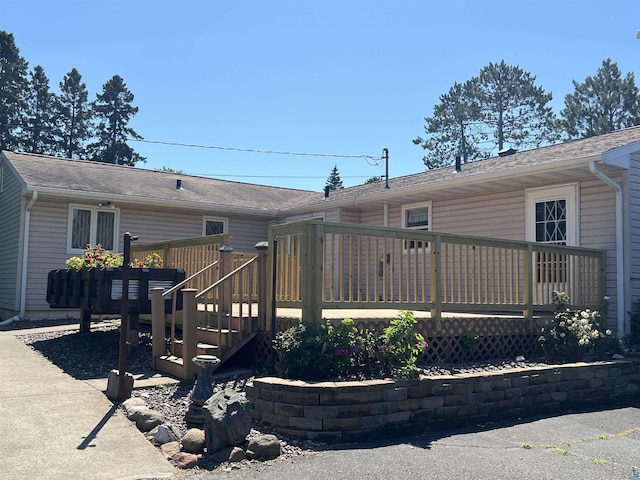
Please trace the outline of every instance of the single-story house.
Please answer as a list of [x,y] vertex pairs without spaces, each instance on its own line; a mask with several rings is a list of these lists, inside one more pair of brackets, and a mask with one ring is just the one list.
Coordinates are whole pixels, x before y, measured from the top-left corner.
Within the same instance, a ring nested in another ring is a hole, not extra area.
[[61,267],[68,258],[89,243],[120,249],[118,239],[125,230],[136,234],[145,242],[196,236],[211,233],[230,233],[235,251],[252,251],[255,243],[266,240],[269,225],[316,217],[332,222],[395,227],[593,248],[606,250],[606,293],[609,298],[609,324],[621,332],[628,332],[628,313],[640,295],[640,247],[634,237],[640,227],[640,127],[633,127],[599,136],[526,151],[510,150],[500,156],[468,164],[447,167],[377,182],[324,193],[232,182],[194,176],[37,155],[2,152],[0,159],[0,209],[3,227],[0,236],[0,309],[36,319],[55,314],[45,302],[46,278],[48,270]]

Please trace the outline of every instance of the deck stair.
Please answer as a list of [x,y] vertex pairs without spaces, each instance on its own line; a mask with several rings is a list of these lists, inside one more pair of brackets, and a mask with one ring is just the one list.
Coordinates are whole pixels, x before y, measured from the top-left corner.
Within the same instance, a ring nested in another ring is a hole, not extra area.
[[[193,275],[189,276],[185,281],[166,291],[159,289],[152,291],[152,335],[154,368],[158,370],[183,379],[194,379],[196,374],[196,367],[190,359],[201,354],[216,355],[221,361],[220,366],[235,355],[256,336],[258,329],[258,295],[256,290],[259,256],[254,255],[242,262],[235,262],[231,254],[221,249],[221,258]],[[164,310],[163,298],[181,290],[183,298],[183,311],[167,315]],[[201,275],[211,275],[212,270],[217,272],[210,284],[199,291],[188,286],[195,283]],[[168,339],[164,336],[169,322],[171,332]]]

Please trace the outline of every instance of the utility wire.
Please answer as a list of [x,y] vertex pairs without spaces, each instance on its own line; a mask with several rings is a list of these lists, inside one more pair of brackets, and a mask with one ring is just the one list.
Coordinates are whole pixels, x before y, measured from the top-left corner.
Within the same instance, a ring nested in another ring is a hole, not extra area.
[[304,156],[326,157],[343,158],[362,158],[368,161],[380,161],[380,157],[376,157],[368,155],[347,155],[337,154],[319,153],[297,152],[267,150],[217,146],[194,144],[189,144],[176,142],[158,141],[142,139],[130,138],[127,140],[146,143],[173,146],[212,149],[227,151],[233,151],[253,153],[285,155]]

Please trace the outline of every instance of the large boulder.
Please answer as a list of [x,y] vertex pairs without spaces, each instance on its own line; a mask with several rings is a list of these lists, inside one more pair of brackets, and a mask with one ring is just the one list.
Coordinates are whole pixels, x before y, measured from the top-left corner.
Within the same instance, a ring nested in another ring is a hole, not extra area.
[[247,457],[253,459],[274,459],[281,455],[281,446],[279,440],[275,435],[266,434],[254,437],[249,442],[246,453]]
[[209,454],[230,446],[234,446],[242,444],[251,430],[252,418],[250,404],[245,395],[232,389],[226,389],[211,396],[205,403],[203,407],[204,427],[207,449]]
[[197,454],[203,452],[205,447],[206,443],[205,435],[203,430],[196,428],[192,428],[187,431],[181,440],[182,447],[184,451]]

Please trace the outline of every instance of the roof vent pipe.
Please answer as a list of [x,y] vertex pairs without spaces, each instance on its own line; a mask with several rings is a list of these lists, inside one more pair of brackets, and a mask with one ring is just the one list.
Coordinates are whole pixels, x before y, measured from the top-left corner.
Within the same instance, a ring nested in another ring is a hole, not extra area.
[[501,157],[503,157],[515,154],[518,151],[512,148],[504,148],[498,152],[498,156]]
[[456,155],[455,160],[455,170],[456,172],[460,172],[461,170],[461,159],[460,155]]
[[180,190],[182,188],[182,184],[181,179],[177,179],[176,182],[176,187],[174,187],[178,190]]
[[327,184],[324,188],[324,199],[329,198],[329,193],[331,189],[332,188],[328,185]]

